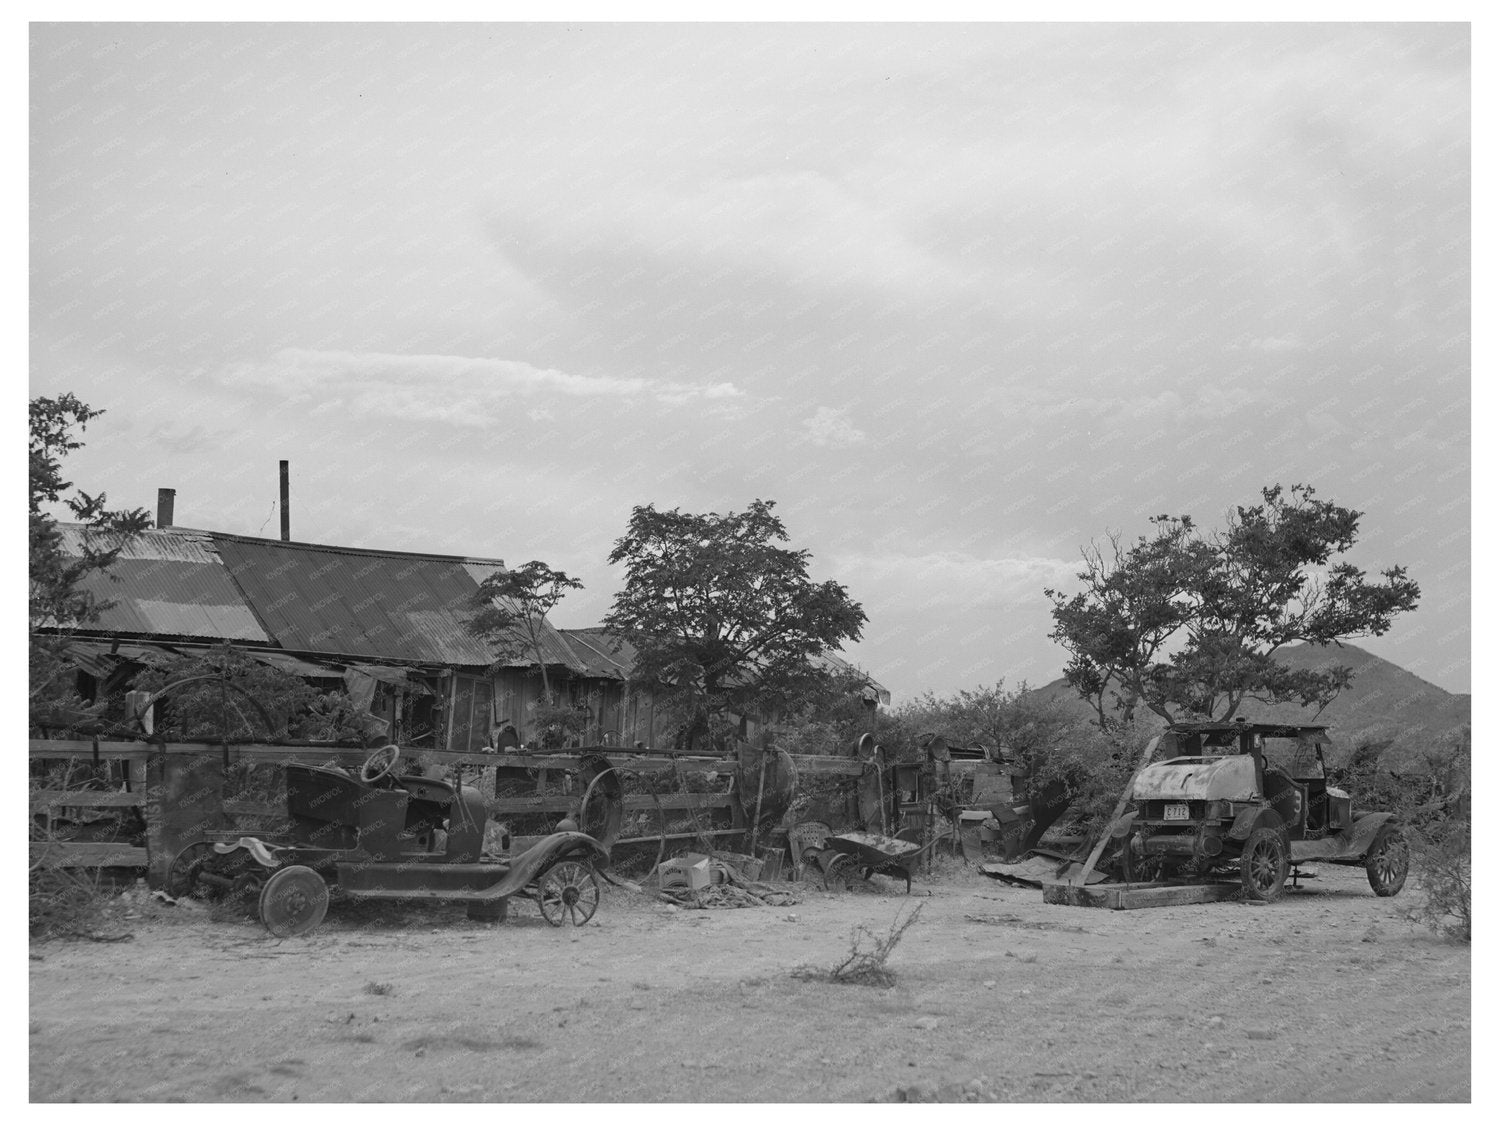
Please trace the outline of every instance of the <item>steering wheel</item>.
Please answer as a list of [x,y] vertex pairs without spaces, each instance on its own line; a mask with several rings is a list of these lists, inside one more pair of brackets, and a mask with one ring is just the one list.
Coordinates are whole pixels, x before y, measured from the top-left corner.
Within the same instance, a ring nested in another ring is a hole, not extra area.
[[374,751],[363,763],[360,772],[360,780],[368,784],[377,781],[391,774],[400,761],[400,750],[396,744],[389,744]]

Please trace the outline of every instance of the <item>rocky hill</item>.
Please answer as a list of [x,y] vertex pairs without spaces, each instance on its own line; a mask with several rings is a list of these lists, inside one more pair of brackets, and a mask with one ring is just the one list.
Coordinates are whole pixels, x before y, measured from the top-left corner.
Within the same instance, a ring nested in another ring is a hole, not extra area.
[[[1471,720],[1471,696],[1447,692],[1397,665],[1347,643],[1341,647],[1302,645],[1281,650],[1282,662],[1294,668],[1323,668],[1340,664],[1354,669],[1354,683],[1318,715],[1292,704],[1271,708],[1251,701],[1239,713],[1249,720],[1323,724],[1331,727],[1336,744],[1335,760],[1339,760],[1361,745],[1389,743],[1379,759],[1386,768],[1401,770],[1428,749],[1448,742],[1459,727]],[[1035,690],[1041,697],[1056,699],[1087,720],[1094,713],[1061,678]]]

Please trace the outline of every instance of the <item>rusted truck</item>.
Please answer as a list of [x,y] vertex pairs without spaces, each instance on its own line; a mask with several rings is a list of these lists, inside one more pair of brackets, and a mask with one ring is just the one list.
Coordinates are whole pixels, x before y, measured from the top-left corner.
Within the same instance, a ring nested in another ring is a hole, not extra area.
[[1355,810],[1349,794],[1328,783],[1323,749],[1331,744],[1327,727],[1236,722],[1173,723],[1164,734],[1154,756],[1161,759],[1142,768],[1133,779],[1129,812],[1115,825],[1114,835],[1124,840],[1122,855],[1125,880],[1132,883],[1237,876],[1247,897],[1267,902],[1280,898],[1290,871],[1295,882],[1303,865],[1329,863],[1364,867],[1374,893],[1385,898],[1402,890],[1408,870],[1408,850],[1401,827],[1391,812]]

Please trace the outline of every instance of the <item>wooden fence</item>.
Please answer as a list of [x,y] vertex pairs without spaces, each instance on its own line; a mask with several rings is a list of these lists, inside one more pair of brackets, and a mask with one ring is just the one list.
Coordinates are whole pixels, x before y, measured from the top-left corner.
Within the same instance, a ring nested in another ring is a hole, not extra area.
[[[32,843],[32,860],[55,866],[145,868],[152,886],[160,886],[176,853],[211,827],[221,827],[245,816],[283,815],[284,809],[259,802],[225,799],[223,789],[227,767],[239,764],[282,766],[293,764],[358,767],[368,755],[368,750],[254,743],[167,743],[32,739],[29,758],[34,762],[73,762],[87,767],[108,762],[122,763],[122,789],[114,791],[69,788],[32,790],[31,813],[49,820],[61,809],[140,809],[146,825],[146,847],[107,842],[42,841]],[[524,767],[538,770],[537,795],[500,797],[490,803],[498,815],[559,814],[576,809],[577,796],[547,793],[549,771],[577,770],[583,755],[602,754],[626,771],[671,770],[680,777],[735,773],[734,758],[694,756],[659,750],[629,750],[617,747],[587,747],[544,753],[479,754],[413,749],[412,756],[439,766]],[[735,793],[626,794],[623,798],[623,812],[732,812],[734,827],[666,834],[667,840],[740,835],[748,831]],[[855,759],[833,756],[793,756],[798,776],[860,776],[866,765]],[[618,843],[659,842],[662,835],[623,838]]]

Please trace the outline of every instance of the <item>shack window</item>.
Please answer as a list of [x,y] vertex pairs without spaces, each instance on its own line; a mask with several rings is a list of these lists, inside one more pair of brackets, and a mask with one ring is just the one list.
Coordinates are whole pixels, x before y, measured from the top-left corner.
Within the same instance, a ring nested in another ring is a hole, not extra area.
[[491,679],[458,675],[455,684],[453,709],[450,717],[448,749],[458,752],[476,752],[487,744],[493,709],[493,684]]

